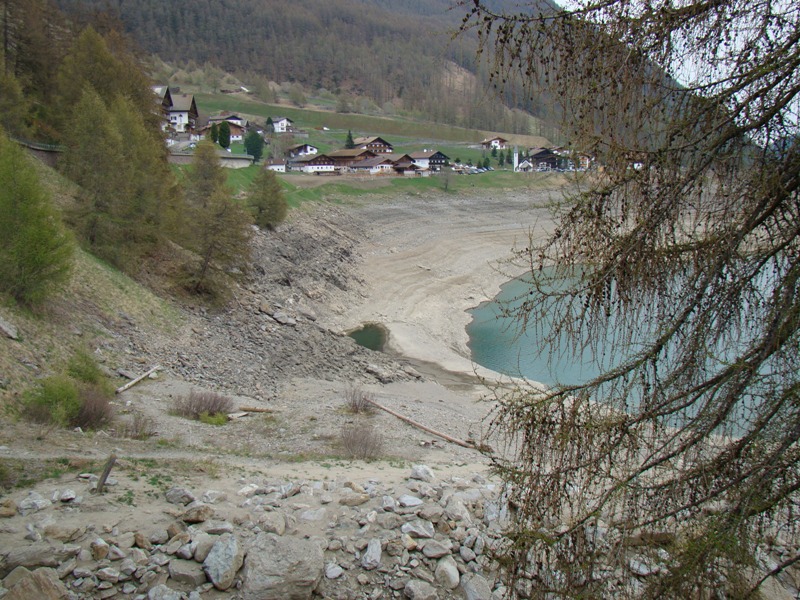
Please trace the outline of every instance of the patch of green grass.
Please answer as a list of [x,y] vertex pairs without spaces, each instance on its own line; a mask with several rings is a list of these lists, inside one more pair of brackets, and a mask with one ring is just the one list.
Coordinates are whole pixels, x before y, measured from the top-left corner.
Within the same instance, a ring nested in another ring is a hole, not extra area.
[[129,506],[136,506],[134,499],[134,492],[131,490],[126,490],[118,499],[120,503],[125,504]]
[[73,460],[63,457],[55,459],[34,460],[10,459],[0,459],[0,491],[7,492],[16,488],[26,488],[48,479],[57,479],[68,473],[77,473],[92,469],[95,463],[91,461],[81,460]]
[[198,417],[199,421],[205,424],[217,426],[221,426],[227,424],[228,420],[227,415],[222,413],[210,414],[207,412],[202,412]]

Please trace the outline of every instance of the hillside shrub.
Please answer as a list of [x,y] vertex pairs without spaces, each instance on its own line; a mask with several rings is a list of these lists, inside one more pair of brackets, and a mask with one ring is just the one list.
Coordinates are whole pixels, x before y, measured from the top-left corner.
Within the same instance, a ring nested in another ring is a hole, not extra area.
[[365,392],[360,386],[352,385],[348,385],[345,390],[345,397],[348,410],[355,414],[370,414],[374,412],[374,405],[370,402],[374,400],[374,396],[368,392]]
[[201,415],[206,414],[206,419],[220,415],[225,416],[233,410],[233,401],[228,397],[215,392],[205,391],[197,391],[193,390],[187,395],[178,397],[175,402],[174,407],[174,412],[178,415],[196,420],[201,420]]
[[113,413],[108,394],[101,385],[88,384],[79,386],[80,408],[75,418],[71,421],[70,425],[84,429],[97,429],[102,426],[109,424],[111,421]]
[[343,426],[340,435],[340,443],[343,450],[348,456],[354,459],[367,460],[373,460],[379,456],[383,447],[383,437],[372,424],[363,422]]
[[22,413],[25,418],[37,423],[50,423],[64,427],[68,426],[76,420],[81,410],[81,396],[78,384],[75,380],[65,375],[55,375],[41,380],[35,386],[24,393],[22,402],[23,406]]
[[137,440],[145,440],[151,438],[157,433],[155,420],[151,417],[138,412],[131,414],[130,419],[119,424],[116,428],[116,437]]
[[105,378],[99,366],[93,356],[85,350],[78,350],[70,359],[67,364],[66,373],[68,376],[80,382],[88,384],[100,384],[105,382]]

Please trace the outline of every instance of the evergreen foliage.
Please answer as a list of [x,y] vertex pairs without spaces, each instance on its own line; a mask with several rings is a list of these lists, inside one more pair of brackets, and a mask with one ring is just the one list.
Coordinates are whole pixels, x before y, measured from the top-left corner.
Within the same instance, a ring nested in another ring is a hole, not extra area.
[[92,252],[125,270],[136,270],[142,256],[152,251],[165,238],[169,212],[176,207],[176,190],[174,180],[166,162],[164,145],[152,129],[148,129],[137,110],[127,98],[116,97],[108,107],[93,88],[84,91],[64,132],[67,149],[60,165],[65,174],[81,186],[77,207],[70,217],[80,238]]
[[249,260],[250,253],[249,244],[252,220],[247,211],[232,199],[230,191],[225,186],[226,176],[217,155],[216,147],[210,142],[201,142],[197,147],[193,164],[187,183],[187,202],[189,206],[184,230],[186,246],[195,253],[195,258],[185,269],[185,287],[194,293],[207,295],[216,300],[223,300],[226,296],[227,288],[223,275],[231,276],[243,272]]
[[345,143],[345,148],[347,149],[351,149],[355,148],[355,145],[352,133],[349,129],[348,131]]
[[222,148],[226,149],[230,147],[231,139],[231,134],[230,125],[227,121],[223,121],[219,124],[218,131],[218,138],[217,142]]
[[245,137],[244,142],[245,152],[253,157],[256,164],[262,158],[264,150],[264,140],[261,134],[254,130],[250,130]]
[[11,295],[16,301],[26,305],[37,305],[45,301],[69,276],[73,246],[71,239],[65,232],[49,198],[39,183],[36,173],[21,149],[0,132],[0,241],[0,291]]
[[210,130],[210,135],[211,141],[215,144],[219,142],[219,127],[217,123],[216,122],[211,125]]
[[28,114],[28,103],[23,93],[22,87],[18,81],[11,72],[4,73],[0,71],[0,128],[4,128],[10,135],[23,135],[26,129],[26,121]]
[[262,169],[255,177],[248,192],[248,204],[254,216],[255,224],[262,228],[273,229],[286,218],[288,211],[288,204],[282,187],[275,173],[268,169]]
[[84,29],[76,39],[59,67],[57,79],[58,101],[60,119],[68,122],[86,90],[93,90],[107,107],[119,96],[127,99],[145,122],[150,126],[156,127],[158,117],[154,108],[154,100],[149,81],[141,68],[130,55],[125,54],[126,48],[121,39],[117,37],[113,38],[118,54],[114,53],[104,38],[90,26]]

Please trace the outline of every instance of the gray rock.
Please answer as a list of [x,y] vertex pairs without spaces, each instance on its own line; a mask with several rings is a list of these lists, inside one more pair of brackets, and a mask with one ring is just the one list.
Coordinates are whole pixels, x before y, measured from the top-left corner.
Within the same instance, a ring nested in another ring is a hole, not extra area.
[[196,500],[195,496],[187,489],[179,487],[173,487],[166,492],[166,497],[167,501],[173,504],[188,505]]
[[218,538],[204,532],[200,532],[195,535],[192,542],[194,560],[200,563],[204,562]]
[[0,333],[13,340],[18,340],[18,331],[16,327],[11,323],[2,317],[0,317]]
[[78,497],[75,491],[71,489],[65,489],[60,493],[58,498],[60,502],[67,503],[73,501]]
[[435,478],[434,472],[429,466],[425,465],[414,465],[411,471],[410,478],[413,479],[428,482],[432,482]]
[[147,596],[147,600],[182,600],[182,593],[174,590],[163,584],[160,584],[150,589]]
[[425,556],[429,558],[438,558],[450,554],[453,545],[449,541],[443,542],[433,539],[429,539],[424,544],[422,551]]
[[259,517],[258,522],[262,530],[268,533],[273,533],[281,536],[285,533],[286,527],[286,521],[284,515],[279,512],[269,512]]
[[7,588],[11,588],[24,578],[30,576],[31,572],[29,569],[23,566],[19,566],[14,569],[3,579],[2,584]]
[[467,525],[472,524],[472,518],[469,511],[461,499],[454,496],[447,503],[445,510],[445,516],[449,519],[458,522],[462,522]]
[[452,590],[459,586],[460,578],[460,574],[457,563],[451,555],[447,555],[440,559],[437,564],[434,574],[436,581],[448,590]]
[[277,322],[282,325],[295,326],[297,323],[295,319],[284,312],[280,311],[273,313],[272,318]]
[[207,490],[202,497],[202,502],[209,504],[215,504],[222,501],[226,500],[227,497],[224,491],[211,490]]
[[235,536],[231,534],[224,534],[217,539],[203,563],[203,568],[208,578],[218,590],[227,590],[233,584],[236,574],[243,563],[244,551]]
[[371,570],[377,568],[381,563],[381,555],[382,551],[381,546],[381,540],[373,537],[369,542],[366,550],[361,559],[361,564],[364,569]]
[[205,523],[202,528],[206,533],[213,535],[220,535],[226,533],[234,533],[234,528],[233,524],[227,521],[210,521]]
[[110,550],[109,544],[103,539],[98,537],[90,543],[90,549],[94,560],[101,560],[107,557]]
[[381,508],[385,511],[389,512],[393,512],[396,508],[396,502],[392,496],[384,495],[381,502]]
[[481,575],[473,573],[466,573],[461,578],[460,586],[466,600],[488,600],[492,598],[492,591],[488,581]]
[[243,573],[243,585],[241,591],[243,600],[298,600],[310,598],[323,576],[324,562],[322,549],[315,543],[307,540],[291,538],[283,538],[273,534],[259,533],[253,541],[248,550]]
[[29,569],[35,569],[39,567],[56,567],[61,563],[74,556],[80,548],[63,545],[59,546],[53,546],[45,542],[39,542],[32,544],[11,548],[3,552],[4,560],[0,560],[0,578],[5,577],[18,566],[23,566]]
[[440,505],[436,504],[430,504],[425,506],[419,511],[418,516],[422,519],[429,521],[433,523],[438,523],[441,519],[444,513],[444,509]]
[[397,500],[401,507],[415,507],[424,504],[424,501],[417,497],[408,494],[404,494]]
[[214,509],[209,505],[198,503],[190,506],[180,517],[185,523],[198,523],[206,521],[212,518],[214,514]]
[[411,579],[406,584],[404,588],[404,596],[410,600],[438,600],[438,595],[434,587],[430,583],[417,579]]
[[110,567],[106,567],[97,571],[94,575],[101,581],[106,581],[112,583],[118,583],[120,576],[120,572],[115,569]]
[[69,597],[69,591],[59,579],[55,569],[44,567],[25,574],[12,585],[8,587],[7,595],[3,596],[4,600],[62,600]]
[[170,578],[177,582],[189,585],[193,587],[198,587],[206,582],[206,576],[201,565],[193,560],[172,559],[169,564],[169,574]]
[[309,509],[304,511],[300,513],[299,518],[300,521],[310,522],[317,521],[321,521],[325,519],[327,515],[326,509],[321,507],[321,508],[314,510]]
[[39,511],[51,506],[51,502],[36,492],[32,491],[26,497],[17,504],[17,509],[20,514],[24,516],[31,513]]
[[328,579],[336,579],[340,577],[344,572],[341,566],[335,563],[328,563],[325,567],[325,577]]
[[474,561],[477,557],[473,550],[466,546],[461,546],[459,549],[459,553],[462,559],[467,563]]
[[419,519],[403,524],[400,531],[414,538],[433,538],[434,534],[434,527],[431,522]]

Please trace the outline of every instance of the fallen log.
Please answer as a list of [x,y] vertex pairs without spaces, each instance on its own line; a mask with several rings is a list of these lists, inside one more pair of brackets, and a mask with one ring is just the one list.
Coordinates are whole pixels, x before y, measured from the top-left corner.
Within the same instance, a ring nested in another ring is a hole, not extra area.
[[275,410],[270,408],[248,407],[244,406],[240,406],[238,410],[241,412],[267,413],[275,412]]
[[157,365],[142,375],[136,378],[124,385],[116,389],[115,393],[119,394],[123,392],[132,387],[146,378],[153,373],[161,368],[160,365]]
[[388,408],[368,398],[364,398],[365,401],[386,412],[415,427],[439,437],[447,441],[466,448],[474,449],[478,449],[475,444],[458,439],[428,427]]

